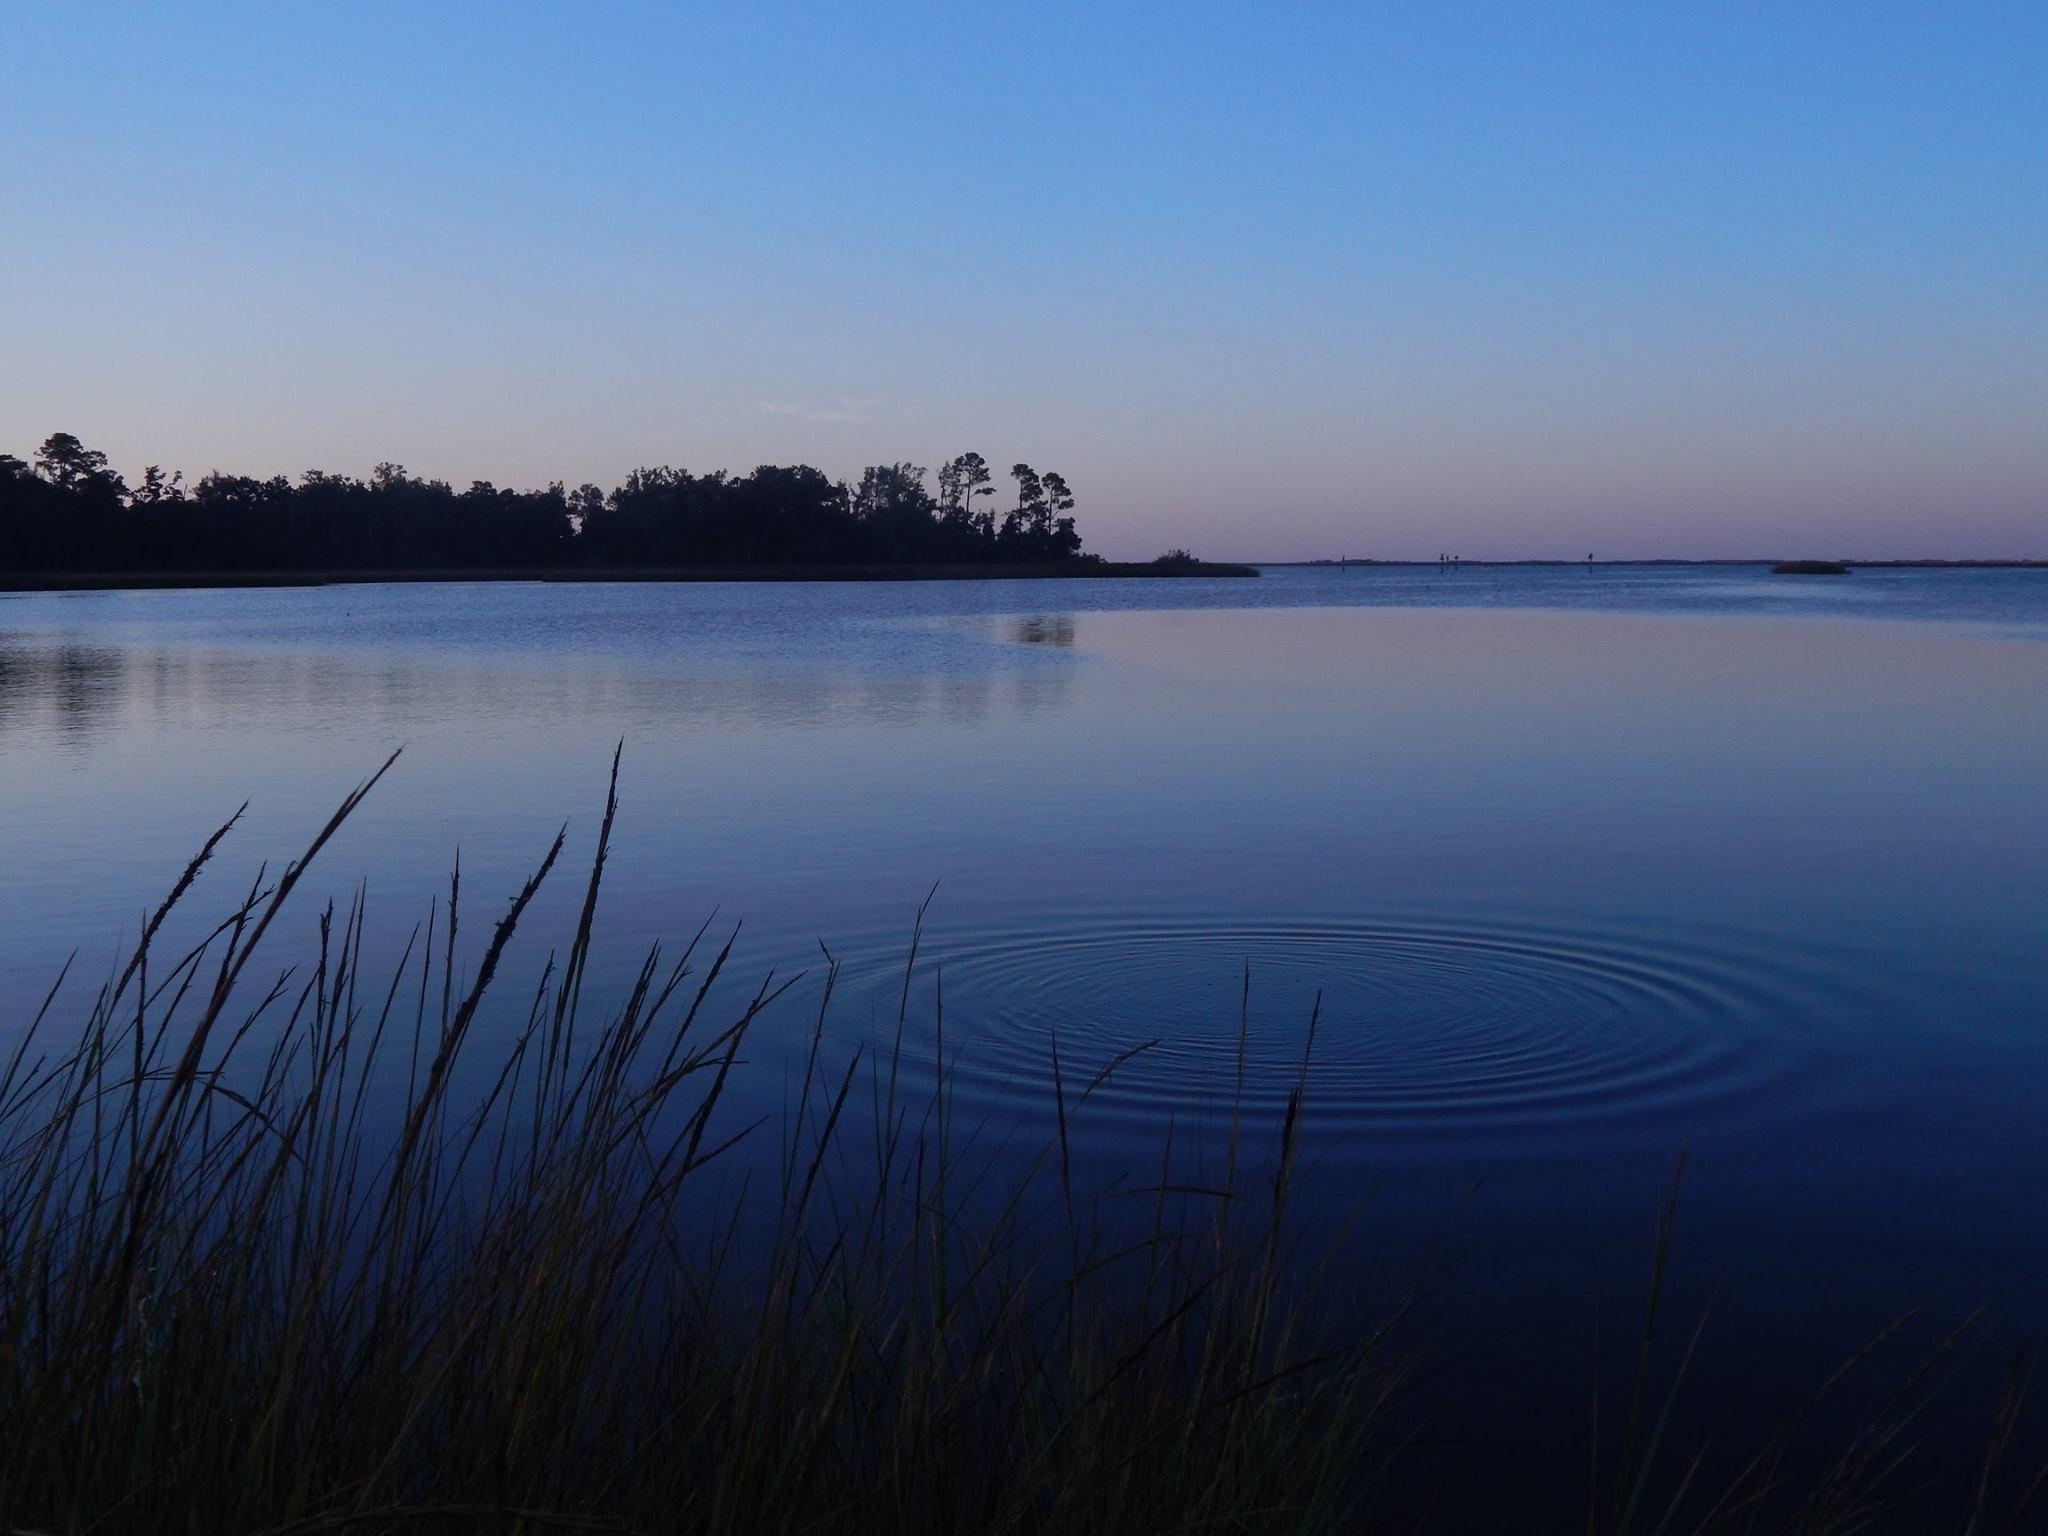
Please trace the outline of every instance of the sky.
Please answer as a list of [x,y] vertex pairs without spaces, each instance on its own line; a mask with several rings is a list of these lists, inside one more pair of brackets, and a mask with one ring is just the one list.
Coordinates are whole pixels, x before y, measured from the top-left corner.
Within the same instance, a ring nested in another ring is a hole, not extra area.
[[1213,559],[2048,555],[2048,4],[2026,3],[1245,4],[442,4],[0,3],[0,450],[26,456],[50,431],[73,431],[126,470],[367,473],[383,459],[462,484],[614,483],[642,463],[706,469],[803,460],[845,477],[876,461],[936,464],[965,449],[1066,474],[1090,549],[1132,559],[1181,544]]

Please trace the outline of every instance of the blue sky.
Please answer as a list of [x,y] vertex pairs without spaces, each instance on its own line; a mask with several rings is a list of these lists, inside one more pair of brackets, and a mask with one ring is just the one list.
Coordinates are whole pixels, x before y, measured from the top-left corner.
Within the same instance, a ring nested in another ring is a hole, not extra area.
[[805,459],[840,475],[886,458],[933,464],[965,448],[1067,474],[1092,548],[1132,557],[1181,543],[1217,557],[2048,553],[2048,5],[884,5],[412,4],[0,6],[0,452],[74,430],[126,468],[366,471],[381,458],[463,482],[614,481],[641,462],[708,468]]

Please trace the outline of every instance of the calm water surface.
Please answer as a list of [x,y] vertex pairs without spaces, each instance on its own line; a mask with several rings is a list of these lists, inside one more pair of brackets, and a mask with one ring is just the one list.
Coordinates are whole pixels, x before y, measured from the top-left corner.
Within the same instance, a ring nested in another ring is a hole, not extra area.
[[[890,1029],[912,916],[935,883],[916,990],[922,1017],[940,985],[964,1102],[995,1128],[1041,1114],[1052,1029],[1081,1068],[1154,1038],[1080,1129],[1083,1153],[1105,1172],[1148,1158],[1165,1129],[1213,1123],[1228,1084],[1249,967],[1252,1099],[1269,1118],[1285,1096],[1320,996],[1309,1124],[1317,1187],[1333,1199],[1367,1194],[1388,1269],[1411,1264],[1447,1227],[1493,1375],[1577,1368],[1596,1322],[1635,1305],[1655,1198],[1677,1149],[1690,1148],[1685,1300],[1717,1295],[1730,1344],[1707,1373],[1823,1355],[1912,1300],[1992,1305],[2016,1328],[2048,1325],[2048,1237],[2039,1211],[2048,1153],[2048,572],[1863,572],[1842,580],[1775,579],[1755,569],[1274,570],[1258,581],[732,586],[419,586],[0,598],[0,1040],[75,948],[94,980],[205,834],[246,798],[250,815],[199,894],[218,911],[266,859],[288,858],[349,787],[396,745],[405,757],[315,872],[315,900],[368,879],[373,928],[394,955],[460,853],[477,932],[566,819],[587,854],[613,744],[626,740],[619,845],[602,917],[602,973],[617,982],[651,938],[745,920],[736,952],[748,977],[820,966],[820,940],[847,966],[837,1028],[848,1039]],[[785,1050],[816,1000],[806,981],[755,1054],[764,1096],[780,1094]],[[555,889],[515,959],[534,967],[569,922],[576,876]]]

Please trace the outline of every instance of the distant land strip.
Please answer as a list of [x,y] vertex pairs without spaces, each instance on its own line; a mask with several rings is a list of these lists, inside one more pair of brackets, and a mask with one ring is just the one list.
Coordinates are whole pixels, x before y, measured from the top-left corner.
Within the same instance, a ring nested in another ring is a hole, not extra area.
[[27,573],[0,572],[0,592],[291,587],[431,582],[448,583],[517,582],[583,583],[610,582],[651,583],[961,581],[1127,578],[1255,578],[1260,572],[1250,565],[1203,561],[1109,562],[1009,564],[769,565],[756,566],[460,568],[334,571],[146,571]]
[[0,589],[302,585],[397,580],[540,580],[737,581],[967,579],[1064,576],[1255,576],[1250,567],[1209,564],[1176,547],[1145,566],[1105,561],[1083,550],[1073,489],[1061,473],[1013,463],[1014,504],[998,510],[994,467],[978,452],[959,455],[939,466],[934,496],[924,467],[905,461],[866,466],[857,481],[836,480],[810,465],[760,465],[743,475],[643,465],[609,492],[592,483],[514,491],[478,479],[465,490],[385,461],[366,480],[309,469],[297,479],[209,473],[188,488],[182,475],[151,464],[135,486],[72,433],[49,436],[28,460],[0,451]]
[[[1461,558],[1456,560],[1352,558],[1254,562],[1260,568],[1439,567],[1465,569],[1538,567],[1560,568],[1613,567],[1766,567],[1790,562],[1788,557],[1665,558],[1578,560],[1564,558],[1497,559]],[[2048,569],[2048,558],[1972,558],[1958,559],[1912,558],[1908,559],[1845,559],[1835,562],[1852,568],[1887,569]]]

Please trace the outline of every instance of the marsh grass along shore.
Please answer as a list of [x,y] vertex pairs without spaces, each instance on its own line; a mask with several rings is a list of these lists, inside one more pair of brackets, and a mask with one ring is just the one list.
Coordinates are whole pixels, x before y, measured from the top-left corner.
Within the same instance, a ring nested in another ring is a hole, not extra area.
[[[0,1529],[79,1532],[580,1531],[1344,1531],[1428,1528],[1428,1479],[1402,1481],[1418,1439],[1406,1394],[1430,1357],[1410,1327],[1420,1290],[1397,1287],[1367,1316],[1336,1265],[1338,1230],[1295,1203],[1304,1127],[1315,1115],[1315,1028],[1278,1114],[1246,1110],[1242,1068],[1212,1145],[1163,1145],[1158,1163],[1097,1184],[1077,1179],[1069,1138],[1145,1042],[1105,1060],[1074,1060],[1047,1022],[1043,1136],[1001,1158],[955,1108],[947,1067],[965,1047],[910,943],[892,1032],[864,1046],[831,1029],[837,965],[728,990],[732,943],[700,930],[678,954],[652,948],[622,996],[585,984],[618,805],[616,762],[575,927],[538,978],[514,984],[500,963],[565,845],[559,834],[495,920],[478,923],[459,871],[387,976],[364,972],[364,903],[318,912],[296,966],[268,958],[307,868],[393,764],[351,794],[303,852],[180,953],[164,935],[234,820],[205,843],[72,1034],[62,1027],[63,980],[0,1052]],[[1969,1474],[1930,1483],[1912,1449],[1970,1330],[1965,1326],[1890,1377],[1888,1329],[1799,1405],[1731,1404],[1713,1444],[1677,1443],[1672,1412],[1705,1329],[1660,1314],[1677,1213],[1676,1184],[1659,1223],[1627,1392],[1601,1403],[1560,1385],[1556,1412],[1587,1426],[1583,1501],[1554,1527],[1606,1536],[1663,1531],[2019,1530],[2041,1508],[2042,1478],[2028,1460],[2026,1356],[1995,1400],[1961,1406],[1985,1432]],[[801,1002],[806,1020],[780,1117],[742,1109],[750,1056]]]

